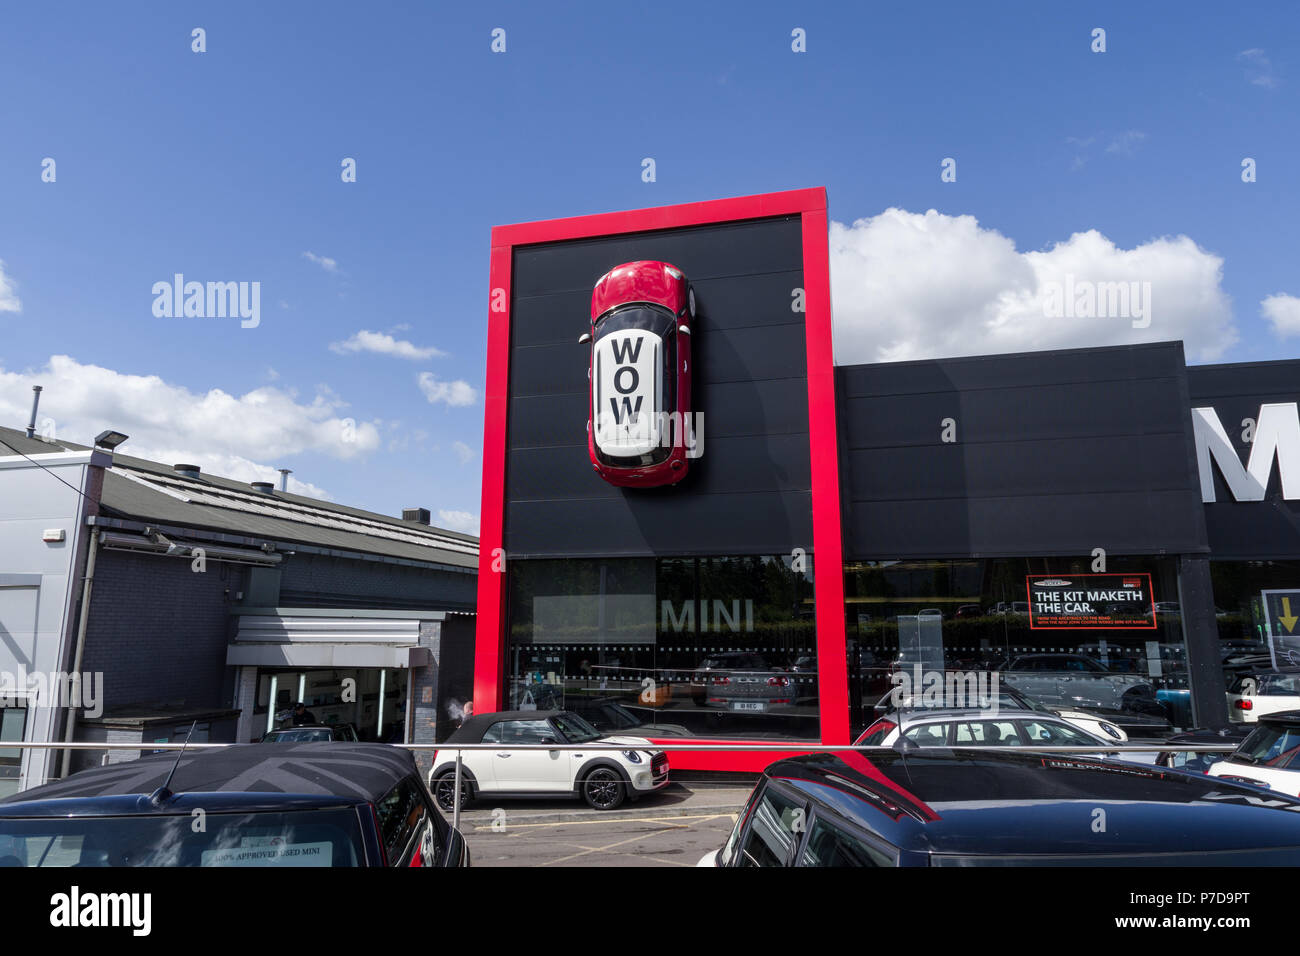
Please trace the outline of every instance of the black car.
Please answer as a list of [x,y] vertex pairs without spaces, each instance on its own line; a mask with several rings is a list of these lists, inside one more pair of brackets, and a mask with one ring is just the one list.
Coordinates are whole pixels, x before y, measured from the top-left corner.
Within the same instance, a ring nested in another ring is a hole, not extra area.
[[1256,728],[1254,724],[1236,723],[1229,727],[1217,730],[1195,729],[1169,737],[1162,746],[1166,748],[1159,753],[1155,761],[1158,766],[1204,774],[1213,765],[1229,756],[1230,751],[1224,753],[1179,751],[1173,748],[1176,744],[1237,746]]
[[701,866],[1147,866],[1300,865],[1300,800],[1209,777],[1085,757],[988,751],[925,750],[811,755],[778,761],[764,772],[723,849],[702,859]]
[[[252,744],[196,751],[155,755],[84,771],[59,781],[24,791],[0,801],[0,866],[361,866],[468,866],[470,855],[462,837],[435,809],[409,751],[380,744],[293,743],[270,747]],[[202,828],[194,826],[201,813]]]

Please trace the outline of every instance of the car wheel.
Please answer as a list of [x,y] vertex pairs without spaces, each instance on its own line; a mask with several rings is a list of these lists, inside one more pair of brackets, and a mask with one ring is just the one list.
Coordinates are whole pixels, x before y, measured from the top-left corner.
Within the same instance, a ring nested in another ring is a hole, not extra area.
[[[435,778],[433,791],[435,799],[440,809],[447,813],[454,812],[455,770],[448,770],[441,773]],[[467,777],[462,774],[460,806],[462,810],[466,809],[472,801],[472,788]]]
[[597,810],[614,810],[624,802],[626,795],[626,788],[618,772],[610,767],[597,767],[588,773],[582,785],[583,798],[590,807]]

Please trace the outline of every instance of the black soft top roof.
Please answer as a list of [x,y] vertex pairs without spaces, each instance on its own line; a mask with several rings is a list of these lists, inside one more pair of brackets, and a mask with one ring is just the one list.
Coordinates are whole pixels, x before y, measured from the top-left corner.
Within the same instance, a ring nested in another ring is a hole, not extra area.
[[487,713],[470,717],[448,738],[447,743],[479,743],[488,728],[498,722],[508,720],[540,720],[547,719],[569,712],[562,710],[530,710],[526,711],[508,711]]
[[[175,793],[280,793],[374,801],[386,794],[396,783],[417,771],[410,751],[391,745],[315,741],[311,742],[247,744],[184,753],[168,788]],[[65,779],[26,790],[0,801],[0,805],[41,800],[153,793],[163,784],[177,759],[174,751],[76,773]]]

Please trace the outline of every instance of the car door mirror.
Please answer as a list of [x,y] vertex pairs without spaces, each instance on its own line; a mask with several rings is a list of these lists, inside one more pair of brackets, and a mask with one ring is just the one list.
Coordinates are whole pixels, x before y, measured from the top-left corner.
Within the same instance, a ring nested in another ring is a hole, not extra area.
[[587,344],[591,342],[591,337],[590,333],[583,333],[578,340],[578,344]]
[[555,744],[556,742],[555,738],[548,736],[544,736],[539,739],[539,743],[544,744]]

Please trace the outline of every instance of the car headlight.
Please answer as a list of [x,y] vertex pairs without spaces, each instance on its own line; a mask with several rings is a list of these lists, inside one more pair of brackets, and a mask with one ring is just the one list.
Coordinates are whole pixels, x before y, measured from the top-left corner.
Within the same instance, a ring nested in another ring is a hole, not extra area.
[[1100,725],[1101,729],[1109,735],[1116,739],[1123,739],[1123,734],[1117,727],[1105,722],[1101,722]]
[[630,750],[622,751],[623,756],[632,763],[642,763],[642,758],[638,752]]

